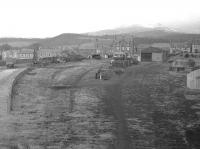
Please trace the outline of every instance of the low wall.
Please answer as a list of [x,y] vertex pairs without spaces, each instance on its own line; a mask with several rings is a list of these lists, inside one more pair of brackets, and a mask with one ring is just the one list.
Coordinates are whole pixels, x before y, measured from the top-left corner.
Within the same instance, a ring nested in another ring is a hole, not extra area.
[[10,113],[8,112],[12,111],[12,106],[14,91],[14,87],[19,79],[21,79],[27,72],[32,70],[34,68],[23,68],[25,69],[21,69],[21,71],[19,71],[15,77],[14,77],[10,87],[9,93],[9,97],[7,103],[7,112]]
[[28,70],[28,68],[22,68],[18,69],[4,69],[0,70],[0,119],[6,117],[8,113],[9,112],[10,112],[12,105],[12,97],[13,87],[16,83],[19,78],[23,76]]

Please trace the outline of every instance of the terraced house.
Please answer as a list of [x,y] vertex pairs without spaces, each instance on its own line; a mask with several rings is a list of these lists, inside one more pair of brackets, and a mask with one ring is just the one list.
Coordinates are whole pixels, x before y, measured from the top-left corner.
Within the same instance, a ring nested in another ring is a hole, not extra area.
[[193,42],[192,45],[192,53],[200,53],[200,42]]
[[[33,59],[34,53],[34,49],[28,49],[25,48],[21,49],[15,49],[7,50],[2,52],[2,59],[5,60],[8,58],[13,58],[21,60],[29,60]],[[52,57],[61,56],[61,55],[63,51],[64,50],[52,48],[40,48],[37,52],[38,59],[39,58]]]
[[2,53],[2,59],[5,60],[7,58],[23,59],[32,59],[33,57],[33,51],[35,50],[31,49],[14,49],[10,50],[4,51]]
[[38,58],[53,57],[61,56],[63,51],[62,49],[48,48],[40,48],[37,52],[37,54]]
[[191,44],[187,42],[170,42],[170,53],[184,52],[188,53],[191,52]]
[[16,58],[17,60],[18,56],[18,53],[17,55],[18,51],[17,49],[13,49],[11,50],[3,51],[2,54],[2,59],[5,60],[8,58]]
[[18,52],[18,59],[32,59],[33,58],[33,54],[34,50],[32,49],[20,49]]

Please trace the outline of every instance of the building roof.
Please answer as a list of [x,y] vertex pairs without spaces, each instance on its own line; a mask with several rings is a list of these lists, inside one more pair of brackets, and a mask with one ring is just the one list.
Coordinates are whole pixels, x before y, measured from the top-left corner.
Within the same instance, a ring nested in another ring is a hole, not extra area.
[[188,42],[171,42],[170,45],[171,48],[186,48],[190,46]]
[[200,45],[200,41],[198,40],[193,40],[192,43],[192,45]]
[[152,46],[150,45],[152,44],[138,44],[137,48],[140,49],[144,49]]
[[154,43],[150,46],[154,47],[161,48],[170,48],[170,44],[168,43]]
[[144,49],[140,52],[143,53],[163,53],[163,51],[166,51],[160,48],[154,47],[149,47]]
[[57,48],[41,48],[37,51],[40,52],[48,52],[46,53],[52,52],[53,53],[62,52],[64,50]]
[[19,52],[20,53],[32,54],[34,51],[34,49],[20,49]]

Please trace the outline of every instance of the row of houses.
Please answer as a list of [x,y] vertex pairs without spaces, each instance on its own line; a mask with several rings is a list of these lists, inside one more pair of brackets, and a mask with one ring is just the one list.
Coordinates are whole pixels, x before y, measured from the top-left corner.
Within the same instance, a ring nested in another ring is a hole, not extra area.
[[170,46],[170,53],[174,53],[175,51],[179,51],[191,53],[200,53],[200,42],[198,41],[194,41],[192,42],[180,42],[172,43],[171,41]]
[[200,53],[200,42],[195,42],[192,44],[191,51],[193,53]]
[[[127,39],[122,39],[118,40],[114,39],[112,44],[110,50],[109,48],[109,53],[113,54],[114,53],[119,52],[123,52],[127,54],[127,53],[131,55],[136,55],[140,56],[142,62],[143,61],[159,61],[163,62],[167,60],[169,54],[176,52],[174,53],[186,52],[196,54],[200,53],[200,42],[180,42],[160,43],[144,44],[140,44],[136,45],[134,41],[130,39],[126,40]],[[96,46],[96,48],[94,43],[93,48],[87,48],[86,50],[92,49],[92,51],[96,51],[95,52],[103,55],[101,52],[103,51],[103,47],[101,50],[100,46]],[[108,50],[105,51],[108,53]]]
[[[24,59],[24,60],[27,59],[33,59],[34,55],[34,49],[23,48],[21,49],[14,49],[3,51],[2,52],[2,60],[6,60],[7,58]],[[52,57],[61,56],[63,51],[62,49],[46,48],[39,48],[39,50],[37,50],[37,57],[39,58]]]
[[160,43],[144,44],[140,44],[137,46],[139,50],[140,49],[144,49],[149,47],[153,47],[160,48],[165,50],[169,50],[169,53],[178,53],[183,52],[196,54],[200,53],[200,41],[189,41],[187,42],[174,42],[164,43]]

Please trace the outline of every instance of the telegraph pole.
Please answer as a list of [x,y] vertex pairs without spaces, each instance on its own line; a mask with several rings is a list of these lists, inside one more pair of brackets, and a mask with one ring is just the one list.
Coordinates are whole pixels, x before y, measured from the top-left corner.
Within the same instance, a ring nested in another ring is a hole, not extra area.
[[132,50],[131,48],[132,52],[132,56],[136,51],[135,46],[134,37],[132,35],[131,40],[131,46]]
[[39,44],[35,43],[37,44],[33,44],[32,46],[34,51],[33,52],[33,63],[36,63],[38,59],[38,56]]
[[98,39],[96,38],[95,42],[96,54],[98,53]]

